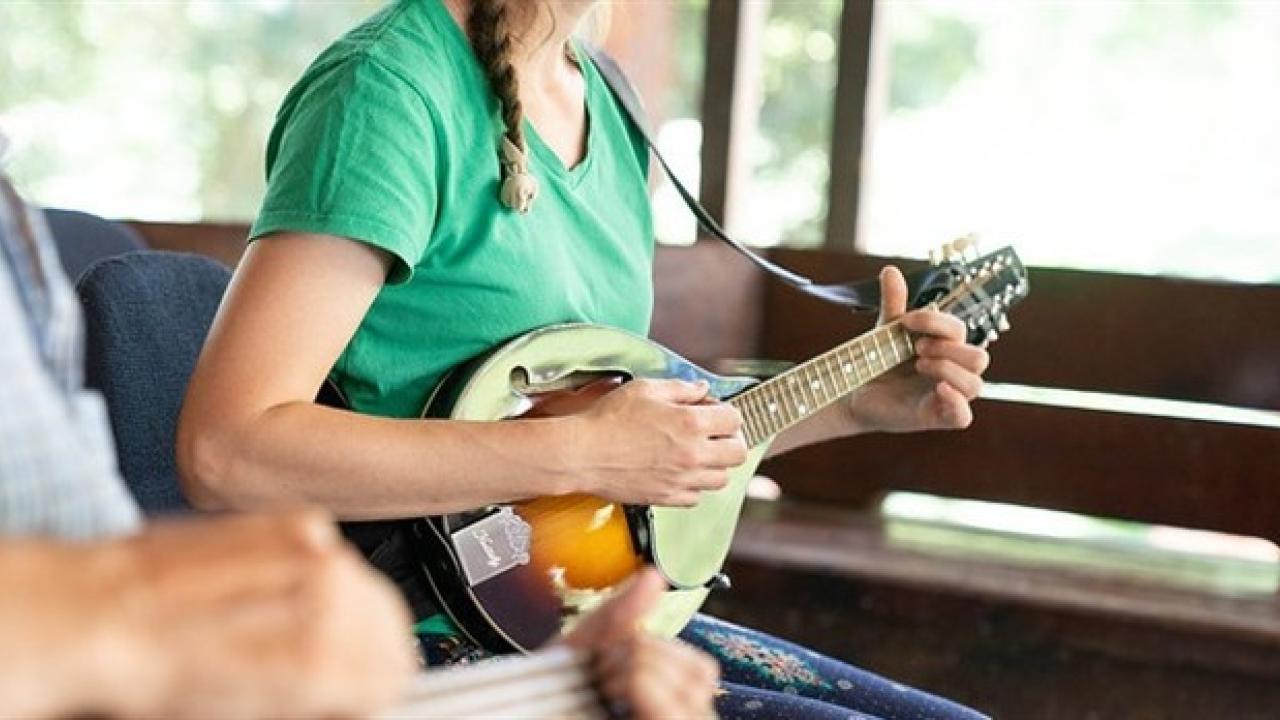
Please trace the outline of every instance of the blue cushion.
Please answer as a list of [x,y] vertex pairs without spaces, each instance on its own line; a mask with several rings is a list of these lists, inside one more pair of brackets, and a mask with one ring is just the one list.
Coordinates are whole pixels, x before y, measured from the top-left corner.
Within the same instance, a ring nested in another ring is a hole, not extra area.
[[101,260],[89,267],[77,285],[86,320],[87,384],[104,392],[125,480],[144,512],[151,514],[190,510],[178,484],[174,449],[177,419],[187,384],[231,274],[227,267],[205,257],[183,253],[140,251]]
[[75,210],[45,209],[44,215],[54,239],[62,265],[67,274],[74,282],[94,262],[101,259],[145,248],[142,239],[133,229],[125,225],[107,220],[95,215]]

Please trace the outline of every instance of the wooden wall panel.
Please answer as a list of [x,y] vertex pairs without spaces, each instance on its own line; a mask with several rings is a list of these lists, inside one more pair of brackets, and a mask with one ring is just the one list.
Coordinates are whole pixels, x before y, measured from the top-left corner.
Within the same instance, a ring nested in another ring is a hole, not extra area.
[[[755,357],[758,353],[762,280],[754,269],[731,251],[717,243],[702,242],[690,247],[657,247],[655,261],[655,284],[656,302],[652,330],[653,337],[685,356],[709,363],[722,358]],[[248,225],[193,224],[130,222],[152,248],[203,254],[234,267],[243,252]]]
[[[1208,402],[1267,409],[1280,409],[1280,286],[1257,286],[1030,268],[1031,296],[1012,312],[1013,331],[992,347],[993,363],[988,377],[1000,381]],[[854,317],[772,282],[766,286],[763,353],[783,359],[803,359],[869,327],[870,318]],[[836,252],[779,250],[772,257],[790,267],[824,281],[872,276],[886,260]]]
[[651,336],[680,354],[707,365],[724,358],[749,358],[759,356],[763,280],[755,267],[718,242],[704,241],[689,247],[658,247],[655,260],[655,307]]
[[130,221],[129,225],[139,233],[151,248],[163,250],[201,254],[218,260],[231,267],[236,265],[245,248],[249,228],[248,224],[178,223],[165,223]]
[[828,249],[851,249],[857,235],[861,177],[872,56],[874,4],[871,0],[848,0],[843,5],[840,27],[837,85],[834,100],[825,244]]
[[1006,502],[1113,517],[1280,539],[1280,431],[1265,428],[1087,411],[979,400],[975,406],[975,423],[968,431],[866,436],[803,449],[766,463],[761,472],[778,479],[788,497],[866,507],[889,490],[910,490],[949,496]]

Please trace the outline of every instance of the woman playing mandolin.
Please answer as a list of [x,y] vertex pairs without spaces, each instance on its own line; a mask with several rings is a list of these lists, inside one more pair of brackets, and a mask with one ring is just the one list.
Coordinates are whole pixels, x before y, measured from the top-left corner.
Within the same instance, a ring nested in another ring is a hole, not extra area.
[[[708,402],[706,386],[673,380],[634,381],[606,395],[584,412],[562,417],[489,423],[418,419],[425,399],[450,369],[521,333],[553,323],[586,322],[647,334],[652,302],[652,223],[646,185],[647,149],[571,35],[596,4],[590,0],[400,0],[339,40],[316,60],[284,100],[268,146],[268,190],[250,244],[228,291],[190,385],[179,430],[178,456],[187,495],[200,507],[245,509],[305,503],[321,504],[346,521],[371,521],[445,514],[525,498],[583,493],[620,503],[685,506],[726,483],[727,472],[746,458],[741,415],[726,403]],[[723,716],[972,718],[972,711],[766,636],[699,616],[681,635],[721,659],[727,692],[716,706]],[[931,309],[906,313],[907,289],[899,271],[888,267],[882,274],[883,321],[897,319],[917,337],[915,363],[883,377],[776,438],[774,452],[847,435],[966,427],[988,358],[984,350],[967,345],[961,322]],[[433,662],[480,654],[458,638],[411,570],[404,538],[392,532],[361,548],[399,583],[419,614],[426,652]],[[323,406],[313,399],[328,377],[355,412]]]

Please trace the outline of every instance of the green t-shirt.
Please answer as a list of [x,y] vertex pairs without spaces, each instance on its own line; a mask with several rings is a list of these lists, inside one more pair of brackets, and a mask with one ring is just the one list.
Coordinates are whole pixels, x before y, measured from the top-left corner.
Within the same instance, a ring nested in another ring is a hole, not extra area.
[[526,216],[504,208],[498,200],[500,123],[497,102],[463,32],[438,0],[400,0],[335,43],[316,60],[285,99],[270,138],[267,155],[268,189],[251,238],[283,230],[339,235],[383,249],[395,258],[388,280],[331,373],[356,411],[405,418],[419,414],[425,398],[447,370],[523,332],[555,322],[592,322],[647,334],[652,306],[652,221],[646,187],[647,152],[592,64],[580,54],[586,84],[588,133],[586,158],[569,170],[526,121],[532,171],[541,185],[540,195]]

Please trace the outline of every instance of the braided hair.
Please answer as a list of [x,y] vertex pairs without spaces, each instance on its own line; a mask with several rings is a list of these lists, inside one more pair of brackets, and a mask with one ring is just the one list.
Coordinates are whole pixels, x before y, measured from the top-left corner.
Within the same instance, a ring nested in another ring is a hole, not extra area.
[[527,213],[538,193],[538,182],[529,170],[528,148],[523,129],[524,112],[519,95],[519,82],[512,60],[515,38],[515,27],[512,14],[517,11],[514,7],[526,0],[473,0],[467,29],[475,53],[500,104],[503,132],[499,154],[501,172],[500,199],[504,206],[520,213]]

